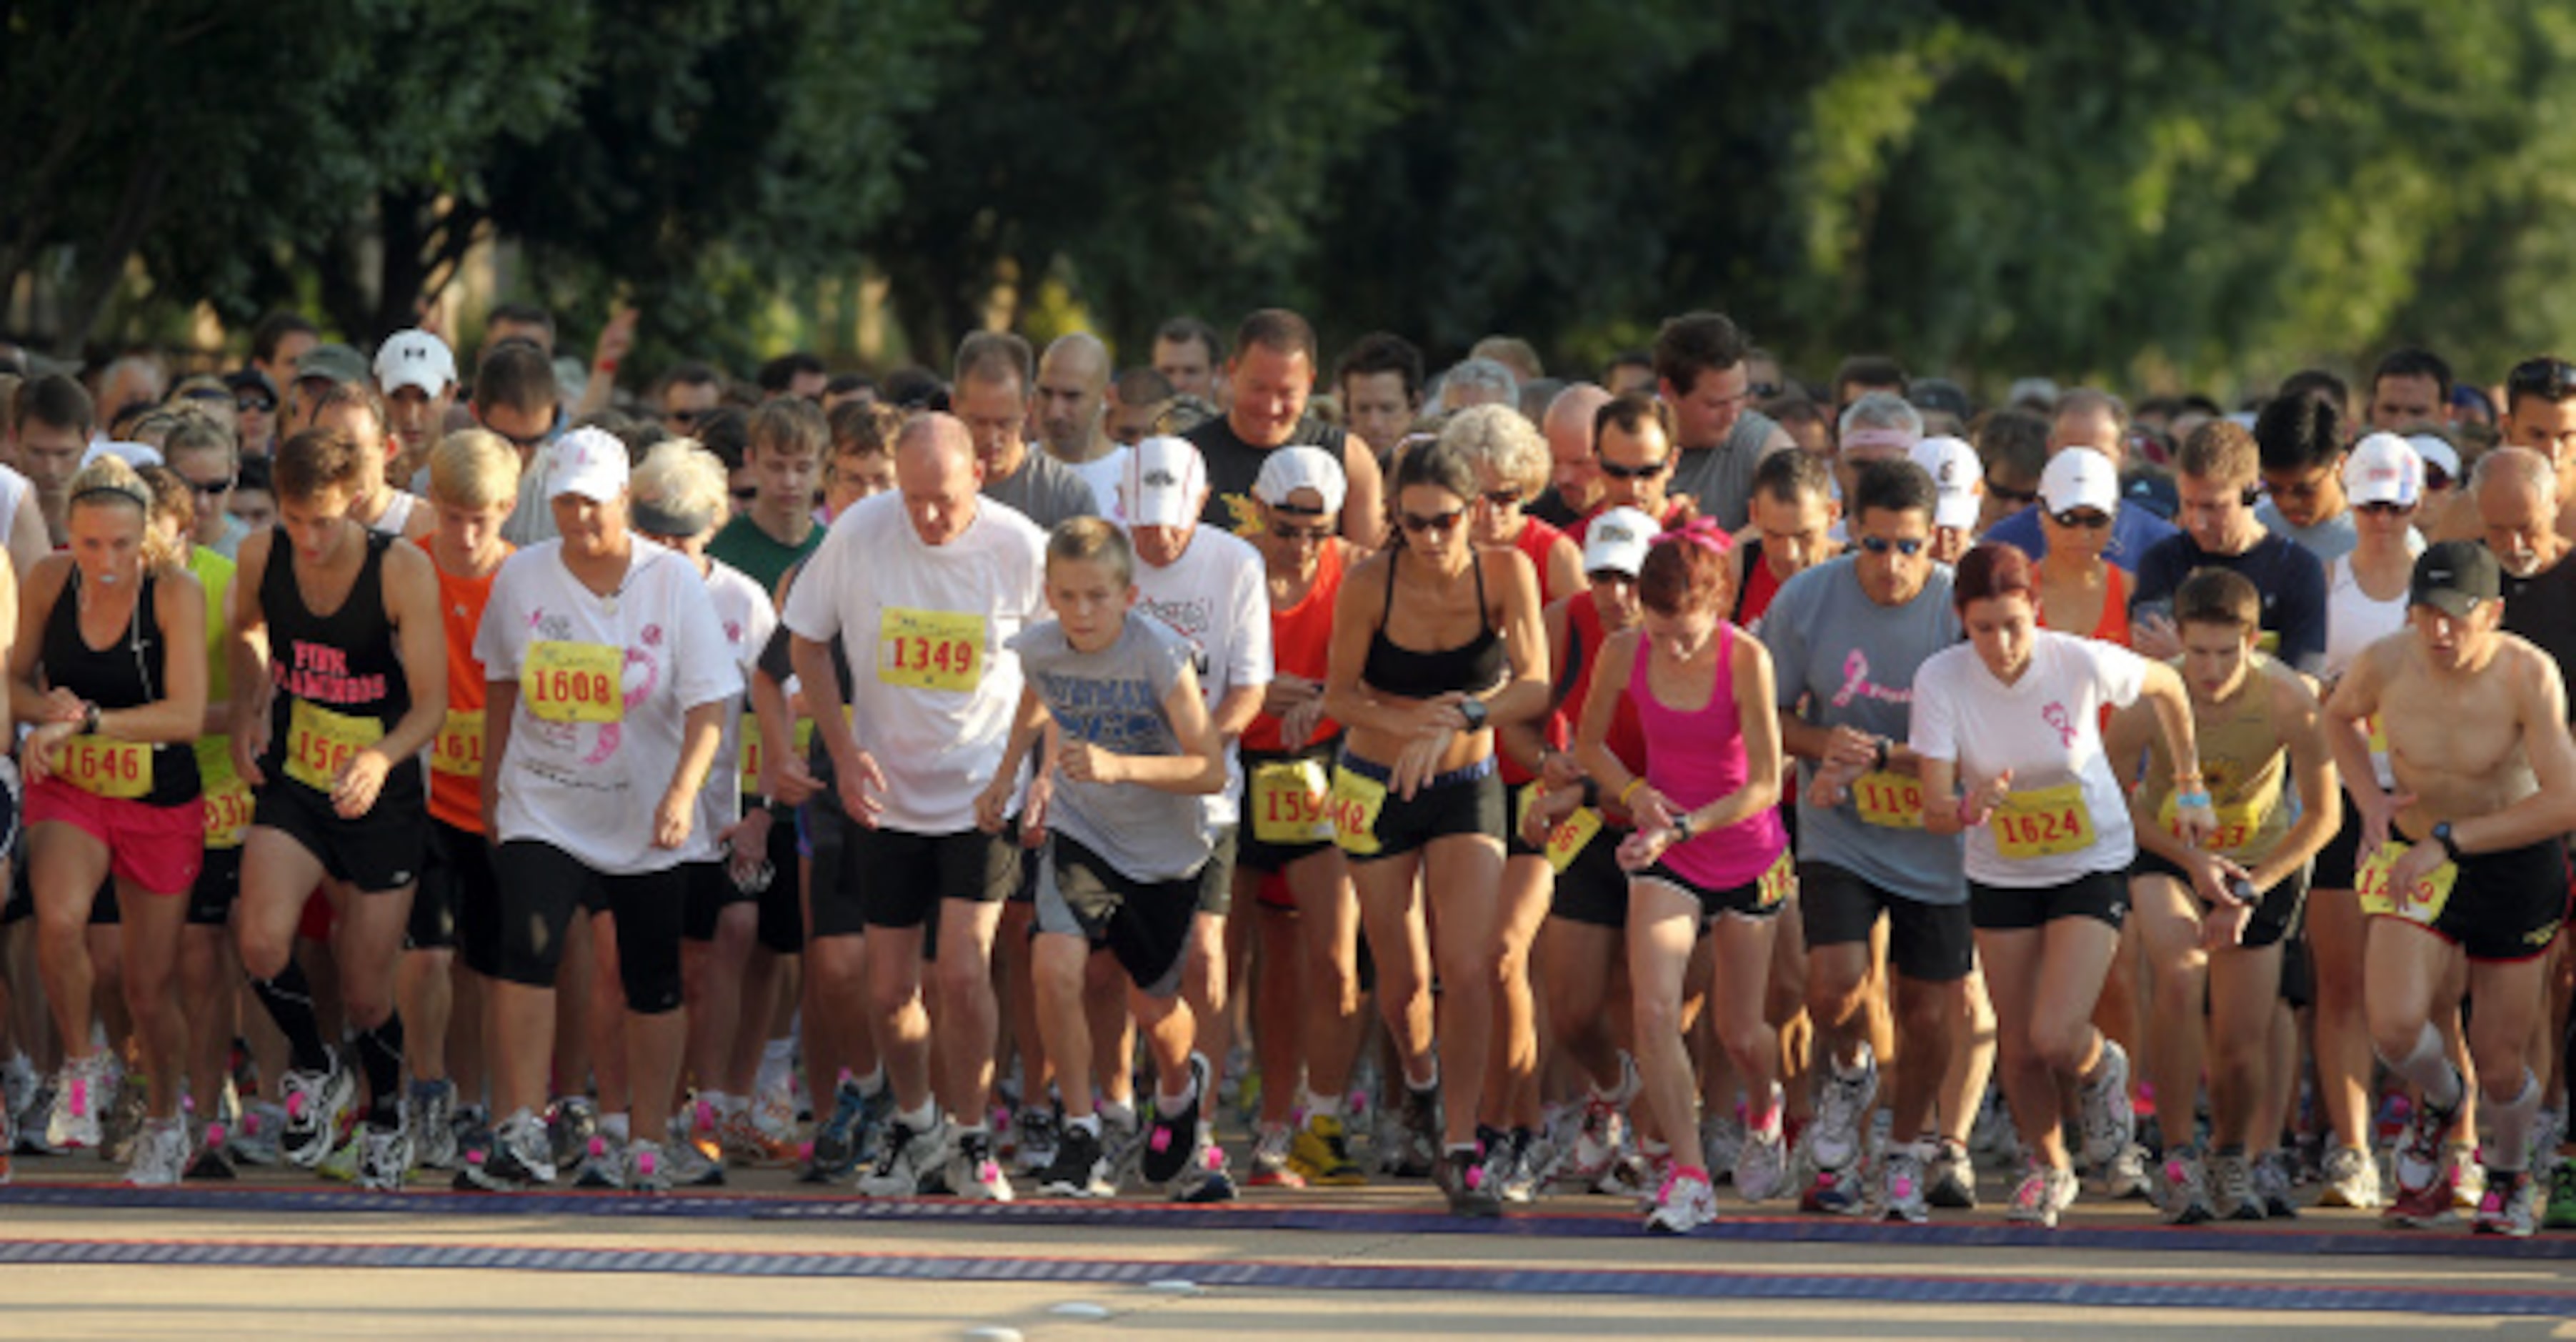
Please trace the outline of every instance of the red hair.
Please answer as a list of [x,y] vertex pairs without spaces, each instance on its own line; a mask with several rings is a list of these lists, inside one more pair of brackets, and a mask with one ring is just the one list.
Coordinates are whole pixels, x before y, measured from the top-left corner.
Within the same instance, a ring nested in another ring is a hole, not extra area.
[[1955,566],[1953,584],[1954,607],[1963,614],[1972,601],[2022,595],[2036,604],[2037,596],[2034,568],[2027,554],[2015,545],[1990,540],[1974,546]]
[[1704,537],[1684,532],[1666,532],[1651,545],[1638,574],[1637,595],[1641,607],[1667,617],[1703,611],[1716,612],[1724,610],[1729,580],[1724,533]]

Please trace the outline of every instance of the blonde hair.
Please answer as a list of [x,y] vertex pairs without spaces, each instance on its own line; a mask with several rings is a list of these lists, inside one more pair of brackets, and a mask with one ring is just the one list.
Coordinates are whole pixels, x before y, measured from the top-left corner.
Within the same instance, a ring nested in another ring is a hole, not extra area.
[[1437,433],[1440,442],[1462,448],[1473,461],[1488,466],[1503,485],[1518,491],[1525,501],[1546,488],[1551,472],[1551,460],[1545,441],[1528,419],[1510,404],[1489,404],[1471,407],[1451,415]]
[[449,434],[432,448],[427,459],[432,500],[452,507],[474,509],[515,502],[522,468],[517,451],[504,440],[486,429],[472,428]]
[[187,541],[161,536],[151,524],[156,505],[153,491],[135,469],[119,456],[104,453],[80,469],[70,482],[67,511],[119,501],[136,507],[143,532],[140,548],[146,569],[165,570],[184,566],[187,556]]
[[1134,565],[1133,552],[1126,534],[1115,525],[1097,517],[1084,516],[1067,519],[1051,531],[1046,551],[1046,563],[1050,571],[1057,562],[1094,562],[1108,567],[1121,587],[1133,584]]
[[654,445],[632,473],[629,496],[634,503],[673,517],[705,518],[708,529],[723,523],[730,505],[728,474],[720,458],[693,439],[669,439]]

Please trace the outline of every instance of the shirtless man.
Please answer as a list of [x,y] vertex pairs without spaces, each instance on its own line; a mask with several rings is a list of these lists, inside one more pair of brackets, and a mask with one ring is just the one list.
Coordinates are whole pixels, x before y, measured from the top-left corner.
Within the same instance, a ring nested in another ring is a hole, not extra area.
[[[2536,1223],[2536,1187],[2524,1168],[2542,1089],[2524,1060],[2530,1034],[2545,1003],[2545,955],[2565,916],[2568,879],[2562,837],[2576,826],[2576,748],[2567,732],[2564,688],[2556,665],[2530,643],[2501,632],[2501,575],[2493,554],[2470,542],[2440,542],[2416,561],[2409,592],[2409,630],[2371,645],[2339,682],[2327,706],[2329,734],[2340,773],[2363,818],[2362,849],[2373,854],[2356,881],[2369,926],[2366,960],[2368,1022],[2377,1056],[2422,1096],[2395,1156],[2399,1192],[2387,1216],[2400,1225],[2435,1223],[2449,1215],[2450,1190],[2441,1178],[2441,1142],[2467,1092],[2463,1077],[2446,1056],[2433,1019],[2458,1005],[2435,998],[2455,955],[2467,957],[2469,990],[2478,1003],[2467,1040],[2489,1122],[2486,1195],[2476,1214],[2477,1232],[2528,1237]],[[2375,786],[2364,723],[2374,713],[2385,726],[2396,793]]]

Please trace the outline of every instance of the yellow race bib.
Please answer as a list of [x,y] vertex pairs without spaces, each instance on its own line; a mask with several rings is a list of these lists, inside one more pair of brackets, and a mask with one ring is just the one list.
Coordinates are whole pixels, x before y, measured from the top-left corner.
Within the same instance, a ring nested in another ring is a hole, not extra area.
[[435,772],[463,778],[479,778],[483,772],[483,755],[485,739],[485,714],[483,710],[460,710],[450,709],[432,743],[431,765]]
[[1778,907],[1796,886],[1795,866],[1790,851],[1785,847],[1780,855],[1760,879],[1757,909],[1767,910]]
[[384,730],[378,719],[346,716],[300,699],[293,701],[290,716],[286,771],[289,777],[321,792],[331,792],[340,769],[358,753],[383,739]]
[[1999,855],[2009,860],[2029,860],[2084,851],[2095,842],[2095,829],[2079,783],[2070,783],[2009,793],[1989,818]]
[[[760,774],[764,761],[763,750],[757,714],[748,710],[742,715],[740,727],[740,789],[746,794],[757,795],[760,790]],[[813,719],[799,718],[792,729],[793,748],[801,756],[809,753],[815,729]]]
[[[2230,854],[2242,849],[2260,830],[2265,818],[2250,802],[2215,808],[2216,828],[2200,846],[2204,852]],[[2182,836],[2176,792],[2168,792],[2159,809],[2159,823],[2178,838]]]
[[543,640],[531,646],[522,671],[522,691],[535,718],[555,723],[612,723],[623,719],[621,649],[605,645]]
[[1919,829],[1923,826],[1923,790],[1919,779],[1886,771],[1872,771],[1855,780],[1850,789],[1851,798],[1864,824],[1890,828]]
[[1338,765],[1334,772],[1328,805],[1331,810],[1335,842],[1347,853],[1363,856],[1376,855],[1382,845],[1373,830],[1387,797],[1385,784]]
[[926,690],[971,692],[980,680],[987,623],[982,615],[888,607],[882,612],[876,666],[880,683]]
[[254,812],[253,797],[248,785],[235,776],[228,775],[221,783],[204,792],[205,846],[209,849],[230,849],[242,846]]
[[147,795],[153,788],[152,746],[90,734],[71,737],[62,745],[60,773],[72,785],[97,796],[116,799],[135,799]]
[[1330,841],[1335,837],[1335,822],[1329,803],[1331,792],[1321,762],[1312,758],[1264,762],[1254,768],[1251,783],[1254,837],[1263,844],[1291,846]]
[[2405,891],[2393,891],[2391,878],[2395,864],[2412,846],[2392,837],[2365,861],[2357,874],[2356,888],[2363,914],[2392,916],[2429,927],[2441,917],[2458,878],[2458,865],[2447,861]]
[[[1551,829],[1543,852],[1554,871],[1560,874],[1566,871],[1583,850],[1603,828],[1603,820],[1596,808],[1580,807]],[[1514,814],[1514,830],[1516,834],[1538,794],[1537,784],[1533,782],[1522,787]]]

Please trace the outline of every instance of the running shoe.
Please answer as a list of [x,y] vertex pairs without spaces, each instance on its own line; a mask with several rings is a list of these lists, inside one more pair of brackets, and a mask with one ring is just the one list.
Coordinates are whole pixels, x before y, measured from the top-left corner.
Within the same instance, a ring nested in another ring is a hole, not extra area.
[[113,1163],[125,1163],[133,1157],[132,1146],[147,1119],[149,1106],[148,1083],[140,1072],[126,1071],[117,1076],[113,1089],[114,1101],[101,1115],[101,1138],[99,1149],[104,1158]]
[[[1252,1154],[1248,1182],[1254,1187],[1303,1187],[1306,1180],[1291,1166],[1292,1133],[1286,1124],[1264,1124],[1258,1132]],[[1073,1130],[1069,1124],[1065,1131],[1069,1135]]]
[[2451,1143],[2446,1148],[2445,1158],[2451,1170],[2454,1209],[2464,1214],[2473,1214],[2483,1205],[2486,1170],[2477,1147],[2468,1143]]
[[1141,1171],[1146,1183],[1165,1186],[1186,1168],[1194,1152],[1200,1116],[1207,1098],[1205,1091],[1211,1073],[1206,1058],[1193,1052],[1189,1060],[1190,1080],[1184,1107],[1178,1114],[1164,1114],[1159,1100],[1155,1103],[1143,1150]]
[[[2161,1206],[2163,1220],[2168,1224],[2188,1226],[2202,1224],[2215,1219],[2218,1214],[2209,1190],[2209,1179],[2199,1152],[2190,1148],[2178,1148],[2168,1152],[2161,1164]],[[2243,1157],[2239,1155],[2234,1158],[2240,1165]]]
[[1815,1116],[1807,1130],[1808,1150],[1820,1174],[1856,1172],[1866,1155],[1863,1124],[1869,1121],[1878,1087],[1878,1071],[1873,1051],[1864,1042],[1857,1065],[1848,1073],[1839,1061],[1828,1057],[1819,1079]]
[[2014,1223],[2033,1224],[2052,1229],[2058,1225],[2062,1213],[2074,1203],[2078,1190],[2078,1181],[2071,1170],[2047,1166],[2032,1166],[2015,1190],[2006,1216]]
[[1486,1179],[1483,1161],[1472,1147],[1461,1147],[1448,1151],[1435,1170],[1434,1181],[1444,1194],[1453,1215],[1478,1218],[1498,1217],[1501,1213],[1501,1198]]
[[1303,1125],[1291,1137],[1288,1155],[1288,1169],[1306,1184],[1320,1186],[1361,1186],[1367,1182],[1366,1171],[1350,1156],[1348,1139],[1343,1121],[1338,1115],[1310,1114]]
[[454,1184],[459,1191],[517,1191],[553,1183],[557,1173],[544,1120],[524,1108],[503,1121],[494,1131],[488,1148],[470,1149]]
[[2446,1224],[2455,1214],[2453,1168],[2445,1158],[2444,1140],[2457,1111],[2424,1104],[2412,1105],[2394,1152],[2396,1194],[2382,1215],[2389,1223],[2410,1228],[2429,1228]]
[[624,1166],[624,1185],[627,1191],[642,1193],[667,1193],[673,1187],[661,1144],[647,1140],[636,1140],[626,1146]]
[[1394,1128],[1382,1133],[1379,1145],[1383,1170],[1394,1178],[1432,1178],[1442,1163],[1441,1144],[1442,1125],[1441,1108],[1436,1090],[1415,1090],[1407,1084],[1399,1110],[1393,1116]]
[[338,1182],[355,1183],[358,1177],[360,1154],[360,1135],[357,1127],[351,1125],[338,1139],[327,1156],[314,1169],[319,1176]]
[[257,1166],[275,1166],[283,1162],[282,1136],[287,1122],[283,1106],[263,1101],[253,1101],[245,1106],[238,1122],[229,1132],[229,1154],[235,1162]]
[[1033,1102],[1022,1106],[1015,1118],[1014,1129],[1017,1140],[1016,1162],[1023,1173],[1034,1173],[1051,1167],[1062,1128],[1061,1105]]
[[601,1131],[592,1133],[587,1147],[576,1167],[573,1183],[576,1188],[600,1190],[624,1189],[628,1166],[625,1153],[611,1133]]
[[2116,1041],[2104,1038],[2102,1059],[2096,1075],[2080,1083],[2084,1164],[2107,1167],[2136,1143],[2136,1120],[2129,1089],[2131,1070],[2126,1052]]
[[2537,1193],[2536,1184],[2527,1171],[2488,1170],[2484,1181],[2485,1190],[2473,1226],[2475,1234],[2527,1238],[2534,1234]]
[[1514,1129],[1506,1140],[1506,1148],[1498,1179],[1498,1193],[1505,1202],[1518,1205],[1533,1204],[1543,1181],[1540,1163],[1540,1138],[1530,1129]]
[[1979,1204],[1976,1189],[1976,1174],[1968,1146],[1943,1138],[1925,1170],[1928,1183],[1927,1200],[1932,1207],[1955,1210],[1975,1210]]
[[855,1189],[867,1197],[909,1197],[918,1195],[923,1177],[946,1163],[951,1127],[944,1119],[935,1118],[927,1127],[916,1130],[899,1118],[890,1123],[887,1142],[875,1167],[859,1176]]
[[2149,1199],[2154,1184],[2149,1172],[2150,1160],[2148,1150],[2142,1143],[2132,1142],[2116,1154],[2098,1170],[2098,1181],[2102,1198],[2111,1201]]
[[[1782,1108],[1774,1103],[1770,1122],[1764,1126],[1744,1131],[1732,1157],[1732,1179],[1738,1196],[1749,1204],[1759,1204],[1778,1196],[1788,1184],[1789,1154],[1782,1123]],[[1713,1164],[1716,1158],[1713,1154],[1707,1157]]]
[[2212,1152],[2207,1165],[2207,1186],[2211,1208],[2217,1218],[2232,1221],[2259,1221],[2265,1219],[2268,1208],[2258,1186],[2252,1159],[2240,1149]]
[[87,1058],[66,1061],[55,1087],[52,1106],[45,1127],[46,1144],[54,1150],[98,1149],[103,1141],[102,1109],[112,1101],[113,1091],[106,1086],[102,1054],[94,1053]]
[[817,1182],[837,1181],[856,1169],[861,1157],[861,1133],[868,1098],[855,1081],[845,1075],[836,1085],[833,1106],[828,1116],[816,1129],[808,1174]]
[[599,1111],[594,1101],[585,1096],[574,1095],[560,1098],[551,1109],[546,1121],[546,1134],[553,1163],[558,1169],[578,1164],[588,1150],[591,1137],[599,1131]]
[[456,1086],[452,1080],[413,1081],[407,1095],[404,1129],[414,1135],[416,1163],[421,1167],[441,1170],[454,1168],[457,1158],[455,1123],[457,1104]]
[[1580,1124],[1563,1171],[1565,1182],[1587,1188],[1596,1186],[1619,1157],[1626,1143],[1626,1121],[1619,1105],[1614,1101],[1595,1094],[1583,1104]]
[[1713,1181],[1730,1178],[1748,1141],[1747,1128],[1738,1109],[1730,1104],[1714,1110],[1701,1119],[1701,1138],[1704,1156]]
[[1014,1191],[1008,1176],[993,1150],[990,1132],[970,1131],[959,1134],[948,1167],[948,1186],[954,1195],[971,1200],[1007,1203],[1014,1201]]
[[748,1108],[737,1108],[722,1114],[718,1124],[718,1140],[723,1161],[747,1167],[779,1167],[793,1164],[800,1154],[800,1147],[793,1139],[768,1130]]
[[1645,1216],[1645,1228],[1652,1233],[1678,1235],[1687,1234],[1717,1219],[1717,1208],[1713,1185],[1706,1170],[1676,1166],[1662,1181],[1656,1192],[1652,1208]]
[[280,1079],[285,1121],[279,1137],[281,1153],[286,1160],[305,1169],[317,1169],[334,1148],[342,1119],[354,1099],[355,1081],[333,1054],[326,1069],[320,1072],[288,1070]]
[[15,1151],[27,1154],[55,1154],[59,1148],[50,1140],[49,1133],[51,1115],[56,1106],[59,1089],[52,1080],[41,1080],[30,1093],[27,1104],[16,1113],[13,1124],[16,1134]]
[[2546,1208],[2542,1224],[2546,1229],[2576,1229],[2576,1162],[2561,1160],[2551,1173]]
[[1882,1198],[1885,1219],[1917,1224],[1927,1223],[1929,1210],[1925,1187],[1925,1162],[1919,1143],[1891,1147],[1882,1164]]
[[670,1188],[722,1187],[725,1182],[725,1172],[721,1164],[706,1157],[692,1142],[676,1142],[668,1145],[660,1155]]
[[12,1182],[14,1171],[13,1165],[16,1146],[15,1117],[11,1106],[4,1102],[0,1102],[0,1187]]
[[2256,1159],[2253,1170],[2254,1189],[2263,1206],[2266,1219],[2296,1219],[2298,1210],[2294,1194],[2290,1157],[2286,1151],[2277,1148]]
[[1203,1126],[1199,1136],[1197,1150],[1187,1167],[1166,1187],[1166,1196],[1171,1202],[1189,1204],[1209,1204],[1235,1201],[1240,1196],[1227,1170],[1227,1160],[1222,1149],[1209,1139]]
[[1116,1109],[1103,1105],[1096,1110],[1102,1122],[1102,1147],[1107,1163],[1106,1174],[1114,1193],[1139,1179],[1144,1141],[1144,1129],[1132,1108],[1123,1106]]
[[369,1191],[388,1192],[400,1191],[406,1184],[417,1154],[409,1125],[400,1125],[389,1131],[382,1131],[372,1124],[364,1124],[359,1130],[359,1154],[356,1176],[358,1186]]
[[1039,1196],[1094,1199],[1113,1197],[1116,1190],[1101,1134],[1074,1122],[1066,1122],[1058,1133],[1054,1160],[1036,1176]]
[[139,1128],[132,1146],[131,1159],[123,1182],[133,1187],[165,1187],[177,1184],[183,1177],[188,1160],[189,1146],[184,1121],[175,1115],[167,1118],[149,1119]]
[[2384,1202],[2380,1171],[2373,1154],[2359,1148],[2337,1147],[2325,1153],[2321,1166],[2321,1187],[2317,1206],[2331,1208],[2378,1209]]
[[1844,1169],[1816,1169],[1800,1200],[1800,1211],[1833,1215],[1855,1215],[1866,1211],[1868,1197],[1861,1168],[1857,1163]]

